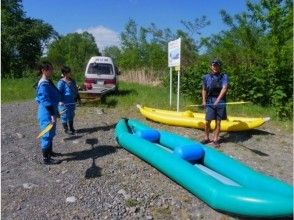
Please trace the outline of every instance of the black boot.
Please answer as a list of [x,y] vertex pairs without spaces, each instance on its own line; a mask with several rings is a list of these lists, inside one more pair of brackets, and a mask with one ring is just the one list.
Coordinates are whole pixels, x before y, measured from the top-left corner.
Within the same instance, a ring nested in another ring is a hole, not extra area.
[[60,160],[52,159],[48,149],[44,150],[42,150],[43,156],[43,161],[45,165],[53,165],[61,163],[61,162]]
[[65,133],[68,134],[68,127],[67,123],[62,123],[64,130]]
[[73,126],[73,121],[69,121],[69,126],[71,134],[74,135],[75,134],[75,130]]
[[48,154],[49,152],[50,156],[54,157],[61,156],[61,154],[59,153],[54,152],[53,149],[53,144],[51,143],[48,149]]

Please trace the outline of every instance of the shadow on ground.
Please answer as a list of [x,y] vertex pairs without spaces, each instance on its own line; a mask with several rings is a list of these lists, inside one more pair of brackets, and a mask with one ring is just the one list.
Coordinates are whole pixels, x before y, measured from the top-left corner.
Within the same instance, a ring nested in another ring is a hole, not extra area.
[[87,128],[78,129],[77,132],[78,134],[85,133],[86,133],[90,134],[98,131],[107,131],[113,129],[114,129],[114,128],[116,124],[111,124],[113,125],[101,126],[97,127]]
[[[101,176],[101,171],[102,169],[95,164],[95,158],[96,160],[95,156],[92,156],[92,163],[91,167],[87,169],[85,174],[85,178],[88,179],[99,177]],[[94,150],[94,145],[98,144],[98,139],[96,138],[92,138],[90,139],[86,139],[86,143],[91,145],[92,150]]]
[[223,143],[231,142],[237,144],[237,145],[247,149],[256,154],[260,156],[269,156],[269,155],[263,152],[252,148],[244,145],[243,142],[244,142],[250,139],[254,136],[265,136],[274,135],[276,134],[272,133],[266,131],[255,129],[250,130],[241,132],[228,132],[223,135],[221,135],[221,139],[220,142]]
[[92,158],[97,159],[98,157],[102,157],[116,152],[116,148],[112,146],[108,145],[104,145],[100,146],[96,146],[91,149],[84,150],[75,152],[65,153],[61,154],[61,156],[66,156],[68,157],[62,160],[64,161],[75,161],[86,160]]
[[95,160],[100,157],[102,157],[106,155],[111,154],[116,152],[116,148],[112,146],[108,145],[103,145],[99,146],[98,143],[98,139],[96,138],[88,138],[90,139],[86,139],[86,143],[90,145],[91,145],[91,149],[67,153],[60,154],[60,156],[64,156],[67,158],[60,160],[63,161],[68,161],[66,162],[73,161],[77,161],[86,160],[91,158],[92,162],[91,167],[88,168],[85,173],[85,178],[88,179],[93,178],[100,177],[102,169],[96,165]]

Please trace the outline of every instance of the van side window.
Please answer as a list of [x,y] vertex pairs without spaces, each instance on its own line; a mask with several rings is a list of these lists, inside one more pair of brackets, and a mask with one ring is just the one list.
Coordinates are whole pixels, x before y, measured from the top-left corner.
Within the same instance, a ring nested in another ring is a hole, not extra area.
[[113,75],[114,73],[113,74],[113,69],[111,64],[99,63],[91,63],[89,66],[88,70],[88,74],[92,74],[105,75]]

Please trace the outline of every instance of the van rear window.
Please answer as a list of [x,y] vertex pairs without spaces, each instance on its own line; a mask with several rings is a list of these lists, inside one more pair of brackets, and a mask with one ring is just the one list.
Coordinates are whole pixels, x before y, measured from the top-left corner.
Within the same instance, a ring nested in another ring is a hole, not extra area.
[[114,73],[113,74],[113,69],[111,64],[101,63],[92,63],[89,65],[88,72],[86,73],[90,74],[107,75],[113,75]]

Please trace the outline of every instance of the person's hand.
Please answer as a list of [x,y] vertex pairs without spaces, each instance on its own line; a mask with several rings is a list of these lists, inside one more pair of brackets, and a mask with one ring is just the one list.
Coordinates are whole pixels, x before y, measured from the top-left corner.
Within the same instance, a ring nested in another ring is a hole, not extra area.
[[56,123],[56,117],[57,116],[53,115],[51,117],[51,123],[54,124]]
[[206,101],[203,101],[202,103],[202,107],[205,108],[206,106]]
[[216,106],[217,106],[219,102],[220,101],[216,100],[213,105]]

